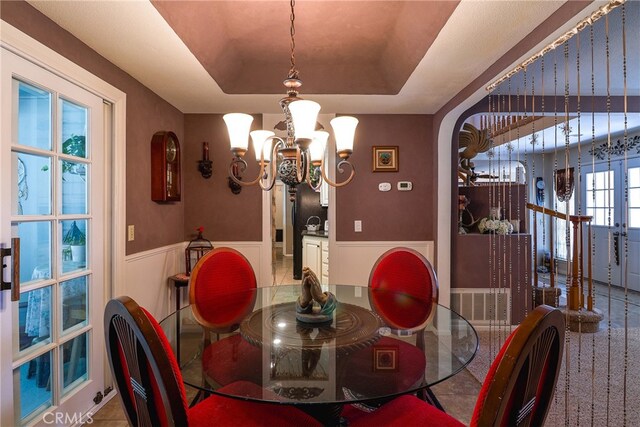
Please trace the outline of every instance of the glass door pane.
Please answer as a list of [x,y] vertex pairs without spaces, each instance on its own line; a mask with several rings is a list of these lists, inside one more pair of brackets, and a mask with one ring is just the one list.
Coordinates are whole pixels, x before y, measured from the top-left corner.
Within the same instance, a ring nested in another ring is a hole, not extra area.
[[14,386],[16,422],[20,424],[28,423],[40,416],[51,406],[59,406],[61,398],[67,397],[89,380],[91,351],[90,290],[92,273],[87,267],[89,235],[92,220],[90,200],[89,173],[91,169],[90,148],[90,109],[80,103],[61,97],[59,93],[30,85],[14,78],[15,126],[17,134],[12,147],[12,209],[14,234],[21,239],[22,256],[20,263],[22,290],[18,307],[14,312]]
[[52,147],[52,93],[20,81],[18,81],[18,106],[17,110],[18,114],[17,121],[17,138],[15,138],[19,145],[31,147],[50,151]]

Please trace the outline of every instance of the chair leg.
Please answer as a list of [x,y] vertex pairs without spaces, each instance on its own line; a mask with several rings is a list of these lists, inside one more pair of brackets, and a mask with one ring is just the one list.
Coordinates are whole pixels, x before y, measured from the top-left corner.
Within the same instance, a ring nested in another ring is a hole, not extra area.
[[446,412],[434,393],[433,392],[429,387],[426,387],[418,392],[418,396],[419,398],[435,407],[444,412]]

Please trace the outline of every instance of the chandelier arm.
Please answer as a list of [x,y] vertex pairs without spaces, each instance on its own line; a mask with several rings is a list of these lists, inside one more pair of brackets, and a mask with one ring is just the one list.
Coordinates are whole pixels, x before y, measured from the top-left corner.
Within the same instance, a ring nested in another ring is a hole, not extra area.
[[241,171],[245,171],[247,164],[244,159],[235,157],[232,160],[229,166],[228,176],[236,183],[242,186],[249,186],[257,184],[260,180],[264,178],[265,168],[264,164],[265,163],[261,162],[260,169],[257,177],[252,181],[247,181],[247,182],[237,179],[233,171],[233,167],[236,163],[241,165]]
[[303,153],[299,146],[296,146],[296,177],[298,182],[300,183],[306,180],[306,169],[308,165],[304,158],[307,156],[303,156]]
[[[258,183],[262,190],[267,191],[272,189],[276,181],[277,171],[276,173],[277,165],[277,155],[278,149],[285,146],[285,141],[281,138],[277,136],[272,136],[267,139],[276,142],[272,148],[270,169],[270,174],[265,170],[263,177]],[[261,164],[264,164],[264,150],[261,154]],[[263,183],[266,181],[267,184]]]
[[344,173],[344,169],[342,169],[342,165],[348,165],[351,170],[349,177],[345,181],[339,182],[335,182],[329,179],[324,169],[324,157],[321,164],[321,171],[323,180],[328,184],[333,187],[341,187],[346,185],[351,182],[355,175],[355,167],[347,160],[343,160],[338,163],[337,169],[340,173]]

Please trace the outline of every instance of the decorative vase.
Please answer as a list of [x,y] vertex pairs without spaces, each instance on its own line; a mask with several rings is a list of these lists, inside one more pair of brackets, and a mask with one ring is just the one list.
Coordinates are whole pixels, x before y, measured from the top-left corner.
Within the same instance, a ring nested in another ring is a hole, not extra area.
[[499,220],[501,219],[501,207],[497,206],[499,207],[494,207],[490,208],[489,213],[489,217],[490,219]]
[[71,250],[71,257],[72,261],[76,263],[81,262],[85,262],[86,260],[86,245],[72,245],[70,246]]

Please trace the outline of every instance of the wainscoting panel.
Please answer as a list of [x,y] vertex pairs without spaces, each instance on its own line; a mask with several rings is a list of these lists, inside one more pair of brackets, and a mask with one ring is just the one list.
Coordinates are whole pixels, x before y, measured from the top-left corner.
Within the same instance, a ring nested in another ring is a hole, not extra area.
[[[122,283],[116,283],[114,287],[114,296],[128,295],[152,313],[156,318],[161,319],[175,310],[175,289],[169,277],[185,271],[184,250],[189,242],[183,242],[176,244],[162,247],[130,255],[125,258],[125,277]],[[262,242],[212,242],[215,247],[230,247],[239,251],[246,257],[251,264],[255,272],[259,286],[265,283],[270,284],[270,266],[261,261],[263,255]],[[180,290],[181,304],[188,304],[188,297],[185,290]]]
[[[388,250],[397,247],[407,247],[416,250],[422,254],[434,265],[434,241],[371,241],[353,242],[335,241],[329,250],[329,277],[330,283],[337,284],[345,284],[367,286],[370,272],[378,257]],[[446,291],[448,294],[448,285]],[[442,293],[442,285],[440,290]]]
[[184,270],[184,242],[154,249],[130,255],[125,258],[125,275],[124,283],[116,283],[114,287],[114,296],[125,295],[129,296],[146,309],[157,318],[161,319],[174,310],[174,303],[169,304],[169,297],[174,295],[174,287],[170,286],[169,277]]

